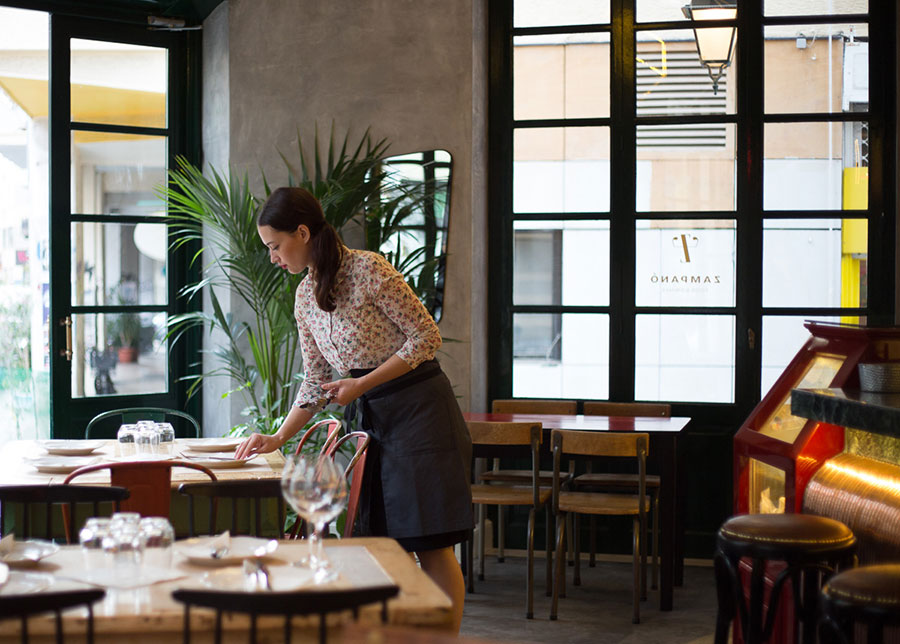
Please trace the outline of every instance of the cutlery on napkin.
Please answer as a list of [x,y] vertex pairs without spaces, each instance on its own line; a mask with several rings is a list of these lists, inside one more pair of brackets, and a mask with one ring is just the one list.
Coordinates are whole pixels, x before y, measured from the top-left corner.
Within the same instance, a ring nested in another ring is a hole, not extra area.
[[227,530],[221,534],[216,536],[209,544],[210,548],[210,556],[214,559],[220,559],[225,557],[229,552],[231,544],[231,540],[230,531]]

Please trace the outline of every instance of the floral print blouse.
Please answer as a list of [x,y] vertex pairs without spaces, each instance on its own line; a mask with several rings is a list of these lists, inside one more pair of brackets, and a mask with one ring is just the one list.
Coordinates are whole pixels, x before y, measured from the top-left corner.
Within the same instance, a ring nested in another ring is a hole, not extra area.
[[436,323],[402,276],[383,256],[374,252],[346,248],[335,281],[336,311],[327,312],[320,309],[315,299],[314,280],[309,274],[299,284],[295,297],[295,313],[304,365],[304,378],[294,403],[298,405],[314,402],[321,396],[320,384],[332,381],[331,367],[344,376],[352,369],[376,368],[395,354],[412,368],[433,357],[442,342]]

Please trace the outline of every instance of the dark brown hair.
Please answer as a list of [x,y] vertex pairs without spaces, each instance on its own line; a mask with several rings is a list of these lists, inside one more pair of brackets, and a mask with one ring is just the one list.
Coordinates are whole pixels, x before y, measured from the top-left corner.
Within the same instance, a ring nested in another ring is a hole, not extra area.
[[273,191],[262,207],[257,219],[257,226],[269,226],[278,231],[292,233],[301,225],[307,226],[311,235],[312,264],[315,282],[315,295],[318,306],[325,311],[334,311],[336,306],[333,290],[336,277],[342,259],[342,243],[334,227],[325,220],[322,208],[318,201],[308,190],[298,187],[282,187]]

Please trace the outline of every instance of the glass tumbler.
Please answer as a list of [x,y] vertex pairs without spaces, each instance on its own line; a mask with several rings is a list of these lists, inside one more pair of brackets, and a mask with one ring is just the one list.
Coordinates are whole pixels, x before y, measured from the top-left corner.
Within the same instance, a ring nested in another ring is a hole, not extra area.
[[118,456],[132,456],[135,452],[135,444],[138,431],[136,424],[122,424],[117,433],[117,443],[116,450]]
[[143,562],[144,566],[167,568],[171,566],[173,545],[175,540],[175,533],[172,525],[165,517],[145,517],[140,520],[140,534],[143,552]]
[[112,567],[120,574],[136,574],[142,562],[142,542],[138,523],[112,520],[109,532],[103,539],[103,548],[107,564]]
[[170,455],[175,454],[175,434],[173,424],[166,422],[156,423],[157,430],[159,433],[159,449],[160,453]]
[[109,535],[111,522],[110,518],[95,517],[87,519],[79,534],[79,542],[81,546],[85,567],[89,570],[105,567],[105,556],[103,548],[103,539]]
[[154,454],[159,453],[160,435],[155,423],[141,421],[138,425],[138,431],[135,444],[136,449],[135,451],[137,455]]

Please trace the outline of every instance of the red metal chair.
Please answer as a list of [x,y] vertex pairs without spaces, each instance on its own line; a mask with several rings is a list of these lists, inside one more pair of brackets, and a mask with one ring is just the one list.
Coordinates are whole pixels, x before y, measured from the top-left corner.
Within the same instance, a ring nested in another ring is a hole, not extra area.
[[329,418],[318,421],[308,428],[299,441],[294,453],[299,454],[306,443],[314,436],[320,433],[323,428],[327,431],[326,437],[320,449],[320,453],[326,453],[336,438],[338,433],[342,426],[342,422],[339,419]]
[[76,469],[67,476],[63,483],[68,484],[74,479],[85,474],[106,469],[110,471],[111,485],[127,488],[130,492],[130,497],[120,502],[121,511],[139,512],[142,516],[157,516],[168,517],[171,497],[171,471],[173,467],[182,467],[201,471],[213,481],[217,480],[216,475],[208,468],[198,464],[179,460],[118,462],[89,465]]
[[[344,528],[343,537],[347,538],[352,536],[353,528],[357,514],[365,464],[365,454],[371,439],[367,433],[362,431],[356,431],[348,433],[333,441],[324,453],[333,459],[344,443],[354,438],[357,440],[355,452],[344,469],[344,475],[350,483],[350,491]],[[296,538],[302,521],[299,517],[290,530],[290,538]]]

